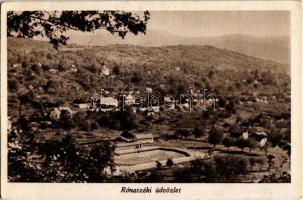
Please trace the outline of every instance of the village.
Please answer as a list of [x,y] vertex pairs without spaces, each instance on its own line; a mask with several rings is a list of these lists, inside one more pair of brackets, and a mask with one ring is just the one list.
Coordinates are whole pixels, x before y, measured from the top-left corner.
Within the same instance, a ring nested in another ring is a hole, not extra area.
[[[73,166],[77,166],[79,170],[87,170],[84,165],[71,161],[79,159],[92,163],[97,162],[91,154],[99,147],[108,157],[105,164],[96,163],[90,175],[77,173],[77,180],[91,182],[105,180],[109,182],[230,182],[288,181],[290,170],[290,116],[286,105],[290,98],[290,92],[279,93],[289,85],[279,86],[275,79],[265,78],[273,73],[265,70],[254,70],[241,72],[242,78],[235,83],[229,82],[225,85],[217,80],[225,76],[233,77],[233,71],[221,73],[210,68],[206,68],[204,73],[207,78],[200,79],[198,74],[192,73],[184,66],[179,64],[166,71],[167,75],[161,74],[161,82],[152,82],[147,78],[158,75],[159,69],[140,72],[122,68],[110,62],[103,62],[86,68],[77,64],[48,66],[44,63],[14,63],[9,70],[9,109],[8,128],[9,136],[12,140],[9,145],[13,152],[18,152],[23,142],[28,146],[26,163],[39,169],[38,174],[47,174],[42,166],[49,162],[58,167],[65,158],[64,166],[70,166],[61,170],[75,170]],[[219,172],[210,172],[205,169],[221,170],[223,162],[235,169]],[[60,153],[72,151],[76,151],[68,157]],[[242,88],[238,85],[249,86],[248,90]],[[67,148],[60,145],[67,144],[71,145]],[[67,177],[59,174],[55,175],[62,178]],[[232,179],[230,173],[236,174]],[[203,84],[208,81],[214,84]],[[59,153],[53,149],[60,149]]]

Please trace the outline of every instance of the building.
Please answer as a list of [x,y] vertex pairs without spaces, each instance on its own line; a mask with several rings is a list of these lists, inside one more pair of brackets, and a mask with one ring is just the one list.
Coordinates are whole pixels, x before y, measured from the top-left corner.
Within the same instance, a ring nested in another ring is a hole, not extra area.
[[78,70],[76,66],[77,65],[72,64],[70,70],[70,71],[75,72],[79,71]]
[[148,87],[146,89],[147,94],[148,93],[152,93],[153,92],[152,88]]
[[119,139],[123,140],[121,141],[130,142],[135,142],[133,143],[137,145],[137,144],[152,143],[154,142],[153,137],[153,135],[149,133],[145,134],[144,133],[140,133],[136,134],[128,132],[124,132],[120,135]]
[[22,68],[22,64],[20,63],[15,63],[14,65],[13,63],[13,68]]
[[75,103],[72,105],[74,106],[81,109],[87,109],[91,106],[87,103],[77,103],[79,104]]
[[140,141],[142,143],[152,143],[154,142],[153,137],[154,136],[150,133],[146,133],[148,134],[137,134],[135,135],[135,139],[136,141]]
[[62,107],[54,108],[50,113],[50,118],[53,120],[58,121],[60,119],[61,113],[63,110],[68,112],[68,113],[72,118],[72,116],[75,112],[76,111],[72,111],[69,107],[65,106],[60,106]]
[[112,97],[100,97],[100,105],[103,106],[107,106],[118,107],[118,100],[116,98]]
[[103,65],[101,69],[101,75],[105,76],[109,76],[110,74],[110,72],[108,68],[104,65]]
[[130,94],[126,96],[124,101],[126,105],[132,105],[136,104],[136,98]]
[[51,119],[57,121],[60,119],[61,111],[60,112],[59,108],[55,108],[53,109],[55,110],[51,111],[50,116]]
[[49,72],[52,74],[56,74],[57,72],[57,70],[55,69],[49,69]]

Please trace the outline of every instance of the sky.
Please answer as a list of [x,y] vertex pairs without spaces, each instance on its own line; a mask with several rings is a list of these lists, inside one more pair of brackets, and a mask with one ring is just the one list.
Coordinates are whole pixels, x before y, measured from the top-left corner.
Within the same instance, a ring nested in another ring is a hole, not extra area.
[[176,35],[191,37],[203,37],[216,36],[230,34],[241,34],[264,37],[273,36],[290,36],[290,17],[289,12],[285,11],[150,11],[151,19],[148,25],[148,29],[159,30]]

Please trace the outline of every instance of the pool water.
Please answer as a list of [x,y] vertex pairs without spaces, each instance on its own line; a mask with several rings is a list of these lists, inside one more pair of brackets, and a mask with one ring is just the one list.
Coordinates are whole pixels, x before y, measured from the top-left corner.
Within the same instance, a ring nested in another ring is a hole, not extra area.
[[121,165],[136,165],[153,162],[158,161],[166,160],[170,158],[172,159],[177,158],[185,157],[187,155],[173,151],[171,151],[158,149],[156,150],[146,151],[138,153],[128,154],[117,156],[115,156],[115,160],[116,164]]

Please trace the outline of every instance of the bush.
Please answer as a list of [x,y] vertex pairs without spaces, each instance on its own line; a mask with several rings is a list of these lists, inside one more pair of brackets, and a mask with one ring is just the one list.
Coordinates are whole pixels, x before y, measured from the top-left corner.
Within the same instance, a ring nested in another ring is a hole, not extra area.
[[273,148],[274,147],[277,146],[280,142],[282,140],[283,136],[279,130],[275,128],[271,128],[271,129],[268,135],[268,139],[271,143]]
[[190,183],[194,181],[193,175],[192,174],[189,169],[185,168],[186,169],[179,169],[173,173],[174,177],[176,182],[181,183]]
[[239,125],[234,125],[229,128],[229,132],[231,137],[237,138],[241,136],[241,131],[242,133],[241,128]]
[[9,79],[8,82],[8,86],[9,92],[14,92],[18,90],[18,88],[19,84],[17,80],[13,79]]
[[176,133],[177,133],[177,136],[181,136],[182,139],[184,136],[185,139],[190,135],[190,131],[188,129],[184,128],[179,128]]
[[31,68],[33,72],[34,71],[36,74],[40,75],[38,74],[41,74],[42,70],[41,65],[40,66],[36,64],[33,64]]
[[214,147],[218,144],[219,144],[223,136],[223,133],[219,130],[214,127],[212,127],[212,128],[209,132],[208,141],[211,145],[212,143]]
[[228,151],[230,147],[235,145],[236,141],[237,140],[231,137],[225,137],[222,142],[224,146],[228,148]]
[[236,140],[236,145],[239,149],[240,147],[243,153],[245,147],[249,147],[249,143],[248,139],[244,139],[242,136],[240,137]]
[[174,164],[173,160],[169,158],[168,160],[167,158],[166,166],[170,167],[174,165]]
[[244,158],[235,156],[215,156],[214,158],[216,165],[216,171],[219,176],[222,176],[227,178],[234,177],[235,177],[241,174],[247,174],[249,163],[248,165],[248,160]]
[[193,131],[193,135],[194,133],[196,140],[197,138],[202,136],[204,132],[203,131],[203,127],[195,127]]
[[112,72],[114,75],[120,75],[120,70],[119,66],[114,66]]

